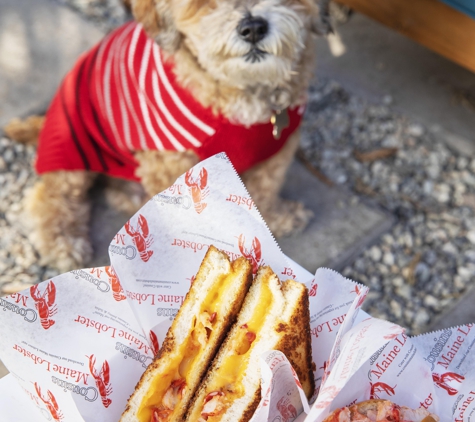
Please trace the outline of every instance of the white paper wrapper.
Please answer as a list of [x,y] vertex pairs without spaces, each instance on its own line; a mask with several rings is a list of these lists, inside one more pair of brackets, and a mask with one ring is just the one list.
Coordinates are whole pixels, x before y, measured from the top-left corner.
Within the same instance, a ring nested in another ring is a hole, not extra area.
[[[268,264],[282,280],[293,278],[306,284],[309,290],[313,359],[316,365],[315,379],[317,390],[310,407],[286,358],[279,351],[270,351],[262,356],[262,401],[252,421],[293,421],[300,413],[299,420],[320,421],[335,408],[372,397],[388,397],[400,404],[416,407],[420,405],[440,414],[442,421],[468,421],[475,407],[473,351],[474,336],[470,325],[410,339],[403,334],[403,329],[388,322],[371,318],[360,309],[368,289],[328,269],[319,269],[314,276],[283,255],[226,156],[219,154],[202,162],[177,180],[173,186],[152,198],[115,236],[109,247],[111,266],[77,270],[46,281],[28,290],[0,299],[0,358],[12,373],[0,382],[1,421],[36,420],[114,422],[118,420],[137,381],[158,350],[210,244],[222,249],[233,259],[242,255],[250,259],[255,267]],[[418,376],[418,387],[414,389],[414,376]]]

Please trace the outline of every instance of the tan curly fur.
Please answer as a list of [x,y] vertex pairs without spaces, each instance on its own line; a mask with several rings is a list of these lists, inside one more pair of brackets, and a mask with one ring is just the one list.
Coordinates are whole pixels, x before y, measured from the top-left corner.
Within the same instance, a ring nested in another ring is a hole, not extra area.
[[[236,123],[247,125],[268,122],[273,111],[304,104],[306,99],[306,92],[314,66],[315,43],[314,39],[320,16],[315,0],[131,0],[130,5],[136,20],[141,22],[146,31],[160,46],[166,55],[173,55],[177,80],[190,91],[200,103]],[[61,172],[44,174],[27,198],[28,208],[33,220],[32,240],[42,255],[43,262],[54,265],[64,271],[83,266],[88,262],[92,251],[88,238],[89,214],[90,206],[87,200],[87,192],[95,178],[95,174],[83,171]],[[242,177],[250,193],[274,234],[279,237],[300,230],[305,227],[312,214],[299,203],[281,200],[278,195],[299,142],[299,135],[297,131],[279,153],[244,173]],[[139,165],[136,172],[148,197],[172,185],[176,178],[199,161],[192,151],[176,152],[142,151],[135,154]],[[237,25],[246,13],[265,17],[270,23],[270,33],[259,43],[259,48],[266,51],[266,59],[253,64],[244,60],[246,45],[237,35]],[[114,182],[107,196],[123,210],[131,213],[147,199],[131,183],[124,193]],[[10,127],[10,137],[28,143],[37,136],[43,120],[36,118],[27,122],[15,121]]]

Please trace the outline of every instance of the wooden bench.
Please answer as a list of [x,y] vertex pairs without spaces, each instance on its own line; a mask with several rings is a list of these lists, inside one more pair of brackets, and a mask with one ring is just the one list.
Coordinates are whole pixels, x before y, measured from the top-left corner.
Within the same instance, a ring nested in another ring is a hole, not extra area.
[[462,12],[437,0],[335,0],[349,7],[413,39],[421,44],[470,70],[475,73],[475,19],[470,16],[475,16],[475,0],[444,0],[450,3],[456,2],[458,7]]

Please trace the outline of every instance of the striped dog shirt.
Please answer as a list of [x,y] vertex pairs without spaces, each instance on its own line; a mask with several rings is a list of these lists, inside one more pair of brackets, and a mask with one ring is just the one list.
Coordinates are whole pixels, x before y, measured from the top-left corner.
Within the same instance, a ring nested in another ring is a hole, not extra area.
[[301,107],[289,110],[290,123],[277,141],[272,137],[272,123],[257,124],[247,127],[234,123],[204,107],[185,89],[179,85],[174,74],[172,58],[166,61],[157,44],[148,37],[140,24],[131,21],[111,33],[90,51],[82,55],[74,67],[65,77],[47,112],[44,127],[40,134],[36,167],[38,174],[61,170],[86,170],[103,173],[131,180],[139,180],[134,173],[138,164],[133,155],[136,150],[169,150],[178,151],[193,150],[201,160],[223,151],[228,155],[239,174],[279,151],[300,123],[302,116]]

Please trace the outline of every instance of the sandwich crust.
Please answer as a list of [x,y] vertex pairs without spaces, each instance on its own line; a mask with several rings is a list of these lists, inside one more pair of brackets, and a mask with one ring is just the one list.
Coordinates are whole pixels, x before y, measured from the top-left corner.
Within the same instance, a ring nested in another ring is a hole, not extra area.
[[282,291],[287,299],[291,294],[296,298],[294,308],[287,324],[280,322],[275,331],[284,333],[280,341],[276,346],[276,350],[279,350],[285,354],[295,370],[306,394],[307,398],[311,397],[315,388],[315,383],[313,373],[315,365],[312,361],[312,356],[309,307],[308,291],[304,285],[293,280],[288,280],[282,283]]

